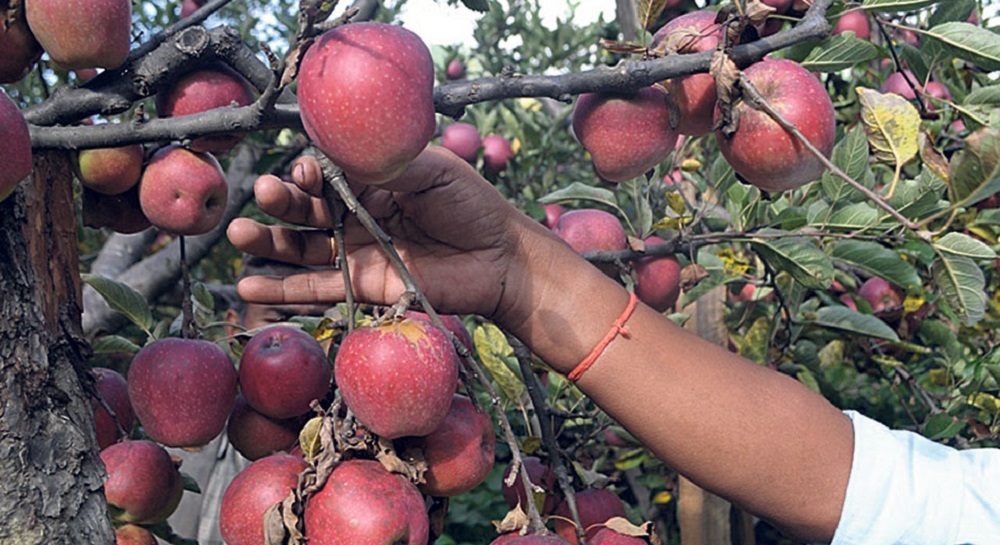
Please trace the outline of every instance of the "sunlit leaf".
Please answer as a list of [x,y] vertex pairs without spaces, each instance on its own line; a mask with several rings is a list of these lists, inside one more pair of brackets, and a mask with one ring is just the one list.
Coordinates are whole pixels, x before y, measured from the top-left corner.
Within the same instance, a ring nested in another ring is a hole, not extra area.
[[505,357],[509,357],[513,354],[513,350],[502,331],[490,322],[476,328],[473,335],[475,347],[484,364],[508,400],[517,400],[521,395],[524,385],[514,372],[509,368],[504,360]]
[[846,307],[837,305],[825,307],[818,310],[814,319],[807,322],[814,325],[843,332],[874,338],[883,339],[891,341],[898,341],[899,337],[893,329],[880,319],[870,314],[863,314]]
[[926,32],[926,36],[936,41],[956,57],[977,65],[987,71],[993,71],[1000,70],[1000,37],[996,33],[981,27],[965,22],[949,22],[934,27]]
[[[804,286],[810,288],[827,288],[833,280],[833,268],[828,256],[824,253],[810,240],[803,237],[790,236],[783,238],[757,238],[751,239],[751,245],[756,253],[778,271],[786,271],[794,278]],[[762,230],[761,234],[769,234],[780,233],[780,231]]]
[[984,243],[971,237],[963,233],[955,232],[950,232],[935,243],[934,246],[940,250],[958,256],[965,256],[974,259],[993,259],[997,257],[996,252]]
[[880,57],[882,52],[869,40],[863,40],[856,37],[851,31],[833,36],[816,45],[805,59],[801,63],[803,67],[810,71],[817,72],[834,72],[848,69],[859,63],[866,62]]
[[862,116],[869,142],[878,160],[888,165],[901,166],[914,159],[919,151],[919,132],[921,120],[919,113],[913,105],[904,98],[893,93],[883,94],[870,89],[859,88],[857,89],[862,108]]

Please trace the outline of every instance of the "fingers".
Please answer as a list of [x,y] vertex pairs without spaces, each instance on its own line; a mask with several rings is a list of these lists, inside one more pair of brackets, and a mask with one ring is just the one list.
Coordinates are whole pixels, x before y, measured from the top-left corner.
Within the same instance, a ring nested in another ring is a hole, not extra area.
[[294,263],[310,266],[331,265],[334,261],[336,252],[332,237],[323,231],[307,230],[298,230],[277,226],[266,226],[246,218],[237,218],[232,221],[227,230],[228,237],[234,246],[244,252],[265,258],[288,263]]
[[292,170],[292,176],[293,180],[298,187],[310,195],[317,197],[322,197],[322,185],[324,181],[322,171],[318,161],[314,156],[304,155],[295,160]]
[[277,277],[254,276],[243,279],[237,284],[238,295],[244,300],[258,304],[305,304],[326,303],[333,304],[343,301],[345,294],[343,278],[340,271],[328,270],[310,272],[281,278]]
[[[254,185],[254,190],[257,203],[260,209],[266,213],[285,222],[320,228],[328,228],[333,226],[332,217],[322,198],[312,196],[295,185],[283,181],[272,175],[258,177]],[[322,185],[322,174],[319,178]]]
[[472,166],[445,148],[430,146],[414,159],[403,173],[396,179],[378,186],[392,191],[405,192],[418,192],[455,182],[482,180],[483,183],[487,183]]

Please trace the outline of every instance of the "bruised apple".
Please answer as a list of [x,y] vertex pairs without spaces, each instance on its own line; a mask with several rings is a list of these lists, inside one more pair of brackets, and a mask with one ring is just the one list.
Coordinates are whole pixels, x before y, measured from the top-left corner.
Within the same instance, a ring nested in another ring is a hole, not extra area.
[[397,177],[426,146],[433,135],[436,125],[433,99],[434,69],[429,50],[416,34],[399,26],[374,22],[364,22],[341,26],[325,32],[307,52],[302,61],[298,81],[298,96],[303,124],[308,134],[319,149],[344,170],[349,181],[365,184],[380,184]]
[[468,492],[483,482],[489,474],[494,465],[495,435],[491,419],[486,413],[475,408],[469,398],[455,394],[448,414],[439,427],[421,441],[428,469],[425,475],[426,482],[419,487],[427,496],[450,497]]
[[183,493],[183,482],[176,465],[163,447],[147,440],[118,442],[101,451],[100,456],[108,475],[104,488],[108,504],[114,507],[112,517],[115,521],[139,524],[154,524],[167,519],[177,507]]
[[220,223],[228,200],[228,186],[223,172],[215,158],[206,153],[196,153],[176,145],[170,145],[159,150],[152,156],[141,178],[139,193],[140,204],[143,212],[152,224],[169,233],[184,235],[198,235],[210,231]]
[[322,400],[329,388],[332,370],[323,348],[313,337],[299,328],[288,326],[273,326],[256,333],[245,347],[240,359],[238,376],[241,390],[249,405],[262,414],[274,418],[281,419],[299,416],[309,411],[312,400]]
[[14,190],[20,181],[30,174],[32,166],[32,155],[31,144],[26,121],[18,108],[5,93],[0,92],[0,140],[3,144],[0,154],[0,163],[3,167],[0,171],[0,202],[6,199]]
[[[683,135],[698,136],[710,133],[713,126],[713,114],[717,98],[715,79],[711,74],[701,73],[666,80],[662,84],[677,106],[680,114],[680,122],[677,130]],[[699,53],[716,49],[723,37],[721,26],[715,22],[717,12],[704,10],[689,13],[673,19],[656,32],[653,39],[653,48],[664,47],[668,50],[683,54]]]
[[265,512],[274,505],[280,502],[297,486],[298,476],[307,468],[307,464],[301,457],[279,453],[262,458],[249,465],[235,476],[224,493],[219,512],[219,529],[222,537],[227,545],[265,545],[265,534],[263,520]]

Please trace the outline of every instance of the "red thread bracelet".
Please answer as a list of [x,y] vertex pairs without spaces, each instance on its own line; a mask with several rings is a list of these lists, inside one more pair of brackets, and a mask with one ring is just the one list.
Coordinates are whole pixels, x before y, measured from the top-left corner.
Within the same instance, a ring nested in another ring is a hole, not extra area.
[[635,293],[630,293],[629,301],[626,307],[620,316],[615,320],[607,333],[604,337],[594,348],[587,357],[583,360],[568,374],[567,378],[571,381],[576,382],[596,361],[603,353],[609,344],[620,334],[624,337],[628,338],[632,335],[624,325],[633,312],[637,304],[637,298]]

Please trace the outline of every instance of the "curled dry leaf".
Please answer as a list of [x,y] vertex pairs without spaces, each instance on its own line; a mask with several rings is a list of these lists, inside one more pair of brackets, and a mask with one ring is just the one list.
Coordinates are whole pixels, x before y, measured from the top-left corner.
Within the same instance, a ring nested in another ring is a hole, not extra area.
[[750,23],[756,26],[764,23],[769,16],[777,11],[774,7],[765,4],[760,0],[748,0],[747,5],[746,16]]
[[[497,532],[501,534],[510,532],[519,531],[523,528],[527,527],[529,522],[527,515],[519,504],[506,514],[502,521],[492,521],[497,530]],[[517,475],[513,471],[512,475]]]
[[698,264],[691,264],[681,269],[680,282],[681,287],[684,291],[688,291],[692,289],[703,280],[709,276],[709,273],[706,268]]
[[401,457],[397,452],[391,440],[380,438],[376,458],[388,472],[402,475],[415,485],[426,483],[425,476],[428,466],[420,449],[414,447],[406,449]]
[[723,50],[717,50],[713,55],[710,68],[711,75],[715,78],[721,128],[725,135],[730,136],[736,132],[739,121],[734,115],[734,107],[740,96],[740,92],[736,84],[739,79],[740,72],[734,61]]
[[925,165],[935,174],[945,181],[949,182],[949,167],[948,162],[944,155],[934,147],[932,138],[926,133],[921,133],[920,138],[920,152],[921,158]]
[[299,443],[303,452],[303,456],[306,461],[311,463],[318,454],[321,447],[320,432],[323,418],[317,416],[309,420],[303,427],[299,435]]
[[639,19],[642,29],[648,29],[653,25],[666,6],[666,0],[639,0]]
[[627,236],[627,244],[630,250],[641,252],[644,252],[646,248],[646,245],[644,241],[638,238],[631,236]]
[[632,523],[627,519],[622,517],[614,517],[605,521],[604,526],[620,534],[635,537],[650,537],[653,533],[653,522],[646,522],[641,525],[636,525]]
[[603,38],[598,41],[600,46],[610,52],[629,55],[634,54],[643,54],[647,53],[647,48],[643,45],[630,42],[622,42],[604,39]]

